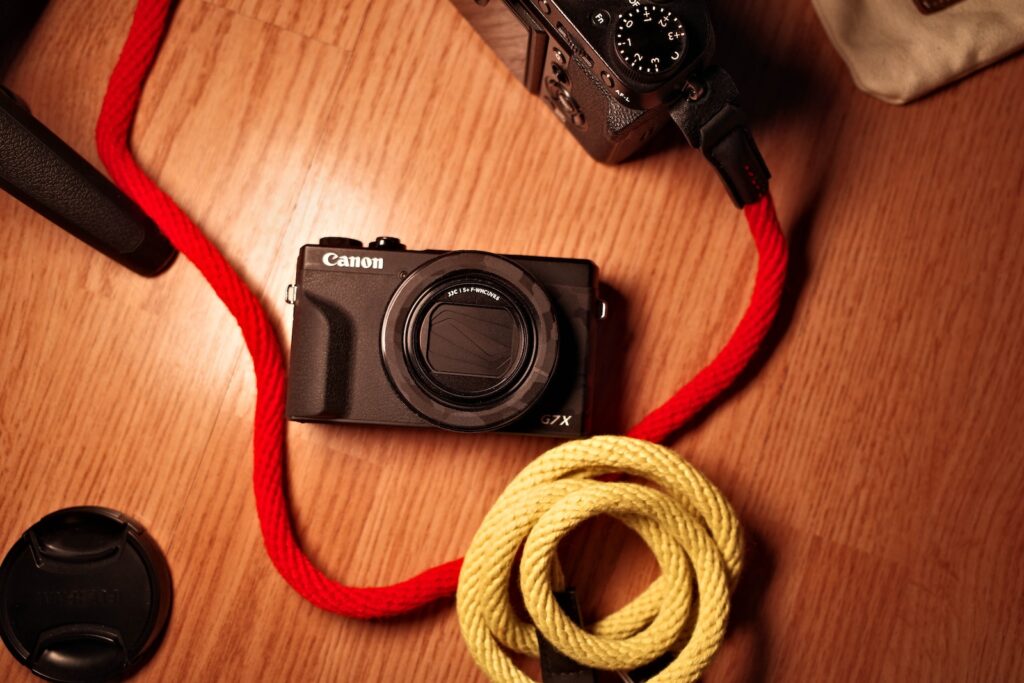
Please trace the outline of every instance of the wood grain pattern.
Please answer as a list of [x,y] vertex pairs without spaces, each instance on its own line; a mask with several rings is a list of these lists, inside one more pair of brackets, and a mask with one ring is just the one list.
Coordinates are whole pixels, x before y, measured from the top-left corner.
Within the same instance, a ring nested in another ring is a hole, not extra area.
[[[790,0],[759,8],[731,0],[716,6],[722,60],[737,75],[775,178],[775,196],[793,245],[794,276],[772,350],[736,393],[674,444],[724,488],[750,530],[751,550],[730,637],[706,678],[710,681],[1017,680],[1024,669],[1024,580],[1018,566],[1024,553],[1024,406],[1024,217],[1022,59],[1010,60],[912,107],[892,108],[856,92],[807,3]],[[144,164],[203,226],[269,303],[284,336],[291,320],[282,298],[298,247],[323,235],[398,235],[413,248],[460,248],[592,258],[615,293],[602,384],[601,427],[620,430],[655,405],[706,362],[729,334],[749,292],[755,256],[743,223],[700,158],[667,134],[659,150],[619,167],[598,166],[510,76],[448,3],[374,3],[367,0],[183,0],[145,94],[134,140]],[[145,281],[104,260],[4,195],[0,199],[0,543],[5,549],[32,521],[65,504],[104,504],[136,515],[165,547],[175,577],[176,601],[168,638],[137,680],[481,681],[463,648],[450,604],[389,623],[359,623],[324,614],[302,601],[276,574],[263,553],[250,487],[253,386],[250,362],[233,321],[184,259],[157,280]],[[311,555],[332,574],[360,585],[394,580],[461,553],[489,505],[512,476],[548,443],[523,437],[291,425],[289,485],[299,530]],[[130,20],[130,2],[70,0],[53,4],[7,80],[43,120],[95,163],[92,131],[107,78]],[[569,561],[591,616],[620,604],[655,575],[650,557],[635,538],[600,521],[571,540]],[[0,680],[31,680],[9,657],[2,656]]]

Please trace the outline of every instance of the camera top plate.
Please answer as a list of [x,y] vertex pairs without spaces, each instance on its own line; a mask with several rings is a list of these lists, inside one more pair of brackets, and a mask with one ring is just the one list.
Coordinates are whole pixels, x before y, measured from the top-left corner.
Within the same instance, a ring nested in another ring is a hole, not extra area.
[[[624,106],[637,109],[656,107],[678,99],[695,70],[707,65],[714,48],[714,34],[706,4],[698,1],[661,0],[657,2],[634,0],[522,0],[532,3],[558,40],[610,90]],[[650,59],[659,59],[659,69],[652,69]],[[680,58],[671,59],[677,50]]]

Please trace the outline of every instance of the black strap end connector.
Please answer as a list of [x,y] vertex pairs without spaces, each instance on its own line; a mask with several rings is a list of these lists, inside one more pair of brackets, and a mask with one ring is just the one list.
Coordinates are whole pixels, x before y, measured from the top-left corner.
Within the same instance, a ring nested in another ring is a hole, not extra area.
[[[597,683],[597,675],[595,670],[580,664],[574,661],[559,651],[538,631],[537,636],[539,648],[543,683]],[[571,620],[577,624],[581,622],[579,607],[574,590],[570,588],[555,593],[555,598],[557,602]]]
[[737,105],[739,92],[731,77],[721,67],[710,67],[701,76],[701,82],[691,84],[689,91],[670,109],[671,116],[692,147],[699,148],[715,168],[737,207],[758,202],[768,191],[769,171],[756,145],[742,110]]

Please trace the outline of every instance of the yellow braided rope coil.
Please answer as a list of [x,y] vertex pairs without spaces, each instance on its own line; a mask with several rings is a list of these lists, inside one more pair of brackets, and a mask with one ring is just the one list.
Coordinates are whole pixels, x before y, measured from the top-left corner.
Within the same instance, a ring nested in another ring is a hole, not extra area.
[[[654,443],[620,436],[604,436],[558,445],[527,466],[509,485],[486,516],[465,556],[457,592],[457,610],[462,634],[477,665],[496,683],[528,683],[531,679],[521,672],[502,648],[538,657],[536,629],[564,655],[596,669],[626,671],[642,665],[672,649],[679,656],[651,682],[696,681],[722,642],[728,616],[729,598],[742,566],[742,532],[733,509],[713,484],[675,452]],[[553,593],[565,588],[555,551],[560,540],[583,521],[601,514],[612,515],[640,535],[651,549],[663,573],[635,600],[586,630],[573,623],[557,605]],[[533,626],[517,618],[509,591],[514,559],[521,547],[520,588]],[[628,474],[652,484],[600,481],[595,478],[612,473]]]

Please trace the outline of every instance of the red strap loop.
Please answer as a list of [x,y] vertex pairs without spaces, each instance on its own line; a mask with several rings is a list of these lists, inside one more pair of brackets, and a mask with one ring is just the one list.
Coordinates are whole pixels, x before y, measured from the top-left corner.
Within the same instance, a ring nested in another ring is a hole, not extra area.
[[[257,389],[254,431],[254,460],[253,481],[257,508],[266,550],[275,567],[290,585],[315,606],[352,618],[377,618],[403,614],[455,592],[462,559],[447,562],[397,584],[378,587],[350,587],[326,577],[304,554],[295,536],[283,488],[285,448],[284,409],[286,378],[281,345],[258,299],[210,241],[188,217],[140,168],[130,152],[128,137],[141,94],[143,83],[164,35],[172,0],[139,0],[128,38],[112,75],[97,126],[97,145],[101,157],[115,182],[144,209],[176,247],[195,264],[237,320],[253,360]],[[631,430],[628,435],[658,442],[668,437],[732,383],[760,345],[776,313],[786,270],[786,247],[770,196],[744,209],[760,256],[752,300],[737,329],[719,355],[680,391]]]

